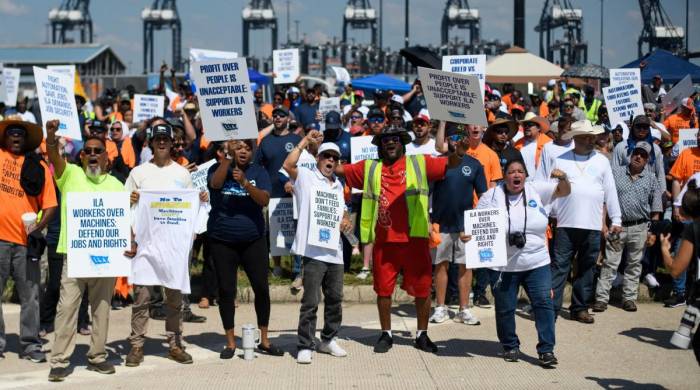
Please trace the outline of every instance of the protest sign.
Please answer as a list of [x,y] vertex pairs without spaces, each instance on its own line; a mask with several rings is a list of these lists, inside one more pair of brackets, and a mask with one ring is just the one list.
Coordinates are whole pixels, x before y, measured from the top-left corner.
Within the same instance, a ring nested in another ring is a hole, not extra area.
[[480,92],[482,98],[484,97],[485,85],[486,55],[480,54],[478,55],[465,55],[443,56],[442,59],[442,71],[456,73],[466,75],[473,75],[477,76],[479,80]]
[[620,122],[631,121],[634,116],[644,114],[640,90],[632,83],[603,88],[603,92],[607,108],[609,119],[611,124],[615,124]]
[[211,141],[219,141],[237,139],[255,139],[258,135],[255,111],[246,62],[245,58],[224,60],[216,60],[194,63],[191,70],[194,81],[198,87],[197,96],[206,137]]
[[316,187],[311,190],[310,214],[308,240],[308,244],[318,247],[335,250],[338,250],[340,242],[340,223],[343,215],[344,207],[344,201],[341,196],[337,191],[329,191]]
[[132,260],[131,272],[129,276],[129,282],[134,284],[150,286],[157,285],[180,291],[184,294],[190,294],[189,269],[189,257],[200,210],[199,191],[195,189],[182,189],[178,190],[140,190],[133,221],[134,238],[138,244],[138,250],[136,255]]
[[4,67],[2,71],[2,75],[4,80],[4,85],[5,91],[4,100],[6,107],[15,107],[17,102],[19,88],[20,68],[10,68]]
[[44,136],[46,136],[45,129],[48,121],[57,119],[61,121],[56,135],[65,136],[75,139],[81,139],[82,136],[74,94],[74,80],[67,75],[50,71],[37,67],[33,67],[35,82],[36,85],[44,131]]
[[355,163],[359,161],[378,158],[378,151],[377,146],[371,143],[373,136],[360,136],[356,137],[351,137],[351,163]]
[[134,94],[134,103],[133,122],[135,123],[147,121],[154,117],[158,116],[162,117],[164,114],[164,96],[160,95],[152,95]]
[[336,82],[338,83],[342,83],[347,84],[351,83],[351,77],[348,71],[343,67],[335,66],[331,67],[335,74]]
[[216,159],[212,159],[202,164],[197,166],[197,170],[191,173],[191,177],[193,185],[193,187],[200,191],[204,191],[208,192],[207,181],[208,172],[211,167],[216,163]]
[[72,81],[75,79],[76,69],[75,65],[47,65],[46,68],[47,70],[67,75]]
[[341,113],[340,106],[340,97],[332,97],[326,98],[322,97],[319,102],[318,110],[321,114],[324,119],[326,114],[332,111],[337,111],[335,112]]
[[465,230],[465,234],[472,236],[470,241],[465,243],[466,265],[467,269],[489,267],[487,268],[506,266],[507,264],[506,240],[507,222],[505,210],[497,208],[490,208],[488,209],[481,209],[467,210],[464,212]]
[[229,59],[233,59],[238,58],[238,52],[225,51],[202,49],[190,48],[189,54],[190,60],[190,64],[193,64],[195,62],[201,62],[215,60]]
[[432,119],[444,120],[457,123],[487,126],[482,94],[479,89],[479,81],[476,75],[464,75],[419,67],[418,72],[430,114]]
[[68,278],[129,276],[132,261],[124,257],[123,252],[131,249],[130,205],[128,192],[67,192],[66,198],[67,255],[68,267],[67,272]]
[[292,198],[270,198],[268,206],[269,232],[270,250],[271,256],[276,256],[289,255],[291,247],[293,243],[296,231],[296,225],[293,216],[293,203]]
[[694,93],[692,82],[690,75],[686,75],[683,79],[676,84],[667,94],[662,97],[662,105],[665,115],[671,114],[681,103],[682,99],[688,97]]
[[640,68],[622,68],[620,69],[609,69],[610,87],[616,87],[621,85],[630,83],[634,85],[640,92],[641,90],[641,85]]
[[273,72],[275,75],[274,84],[288,84],[295,83],[300,74],[299,50],[295,48],[296,49],[273,50]]
[[679,152],[687,148],[697,147],[697,135],[698,129],[680,129],[678,135],[678,141],[677,143],[679,148]]

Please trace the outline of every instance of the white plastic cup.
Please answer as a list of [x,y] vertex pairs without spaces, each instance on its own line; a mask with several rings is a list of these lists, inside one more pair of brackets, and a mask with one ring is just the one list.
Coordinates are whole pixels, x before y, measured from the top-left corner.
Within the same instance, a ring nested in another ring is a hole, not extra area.
[[23,214],[22,214],[21,218],[25,228],[25,230],[29,229],[32,225],[36,224],[37,220],[37,214],[33,212],[28,212]]

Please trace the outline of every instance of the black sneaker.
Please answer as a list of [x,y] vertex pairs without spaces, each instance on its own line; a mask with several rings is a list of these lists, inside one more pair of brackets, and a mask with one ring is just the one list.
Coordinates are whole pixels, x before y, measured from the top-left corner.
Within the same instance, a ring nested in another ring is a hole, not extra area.
[[68,372],[67,368],[58,367],[55,367],[51,368],[48,376],[48,380],[52,382],[61,382],[68,376]]
[[504,360],[508,362],[518,362],[519,358],[519,349],[515,348],[510,350],[504,351],[503,356]]
[[113,374],[115,373],[115,369],[113,365],[105,361],[104,362],[96,363],[88,363],[87,368],[87,370],[94,371],[101,374]]
[[183,322],[198,323],[202,323],[206,322],[207,318],[206,317],[197,315],[190,311],[185,311],[187,312],[183,312]]
[[393,338],[386,332],[382,332],[382,333],[380,337],[374,347],[374,352],[377,353],[385,353],[387,352],[392,348],[393,344]]
[[548,353],[539,354],[539,356],[538,360],[540,365],[544,367],[550,367],[554,365],[558,364],[558,360],[552,352],[546,352]]
[[47,361],[45,353],[40,350],[32,350],[32,351],[20,354],[19,358],[26,360],[28,360],[35,363],[42,363]]
[[433,353],[437,353],[438,349],[437,345],[432,342],[429,338],[426,332],[422,332],[420,336],[416,338],[414,344],[415,348],[419,349],[426,352]]
[[664,301],[664,306],[668,308],[672,308],[682,306],[686,304],[686,300],[684,296],[674,294],[674,295],[665,300]]
[[230,359],[234,357],[236,349],[235,348],[231,348],[225,347],[220,354],[220,359]]
[[486,296],[484,295],[474,296],[473,301],[474,305],[480,307],[487,308],[491,306],[490,302]]

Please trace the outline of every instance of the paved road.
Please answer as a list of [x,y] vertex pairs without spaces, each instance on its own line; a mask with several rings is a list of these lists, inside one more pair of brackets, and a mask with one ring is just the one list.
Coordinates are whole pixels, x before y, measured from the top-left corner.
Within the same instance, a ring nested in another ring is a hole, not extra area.
[[[392,317],[395,340],[394,348],[388,354],[378,355],[371,352],[379,328],[374,305],[352,304],[345,306],[341,343],[350,353],[345,359],[316,354],[312,365],[299,366],[294,361],[298,304],[275,304],[272,309],[272,340],[290,353],[282,357],[259,356],[252,363],[236,358],[223,362],[217,356],[224,343],[217,308],[196,311],[209,317],[206,324],[185,324],[185,341],[195,361],[193,365],[180,365],[165,358],[164,325],[163,321],[151,321],[145,361],[140,368],[123,367],[123,359],[128,351],[129,309],[112,312],[109,337],[110,361],[118,365],[116,375],[106,376],[85,370],[88,337],[81,335],[74,357],[74,372],[61,385],[47,382],[48,364],[36,364],[17,359],[19,310],[17,305],[3,305],[9,340],[7,358],[0,362],[0,389],[12,388],[129,389],[135,388],[160,389],[216,389],[220,388],[293,389],[458,389],[471,388],[582,389],[591,388],[700,389],[700,371],[691,351],[674,349],[668,341],[680,318],[683,308],[666,309],[657,304],[641,304],[638,313],[628,313],[614,307],[596,317],[596,325],[586,325],[562,319],[557,324],[557,353],[560,363],[556,369],[544,369],[536,365],[536,334],[533,322],[524,315],[518,316],[517,321],[524,357],[519,363],[507,363],[500,358],[501,347],[497,342],[493,309],[475,309],[482,322],[481,326],[467,326],[450,321],[430,327],[430,336],[440,347],[437,355],[420,352],[411,346],[411,335],[415,328],[414,312],[409,304],[396,307]],[[245,304],[238,309],[237,325],[254,321],[253,306]],[[50,349],[53,335],[49,335],[45,348]]]

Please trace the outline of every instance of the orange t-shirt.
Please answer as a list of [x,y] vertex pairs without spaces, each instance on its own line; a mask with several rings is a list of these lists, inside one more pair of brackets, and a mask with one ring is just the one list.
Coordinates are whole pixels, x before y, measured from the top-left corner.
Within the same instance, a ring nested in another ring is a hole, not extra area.
[[181,166],[186,166],[190,163],[188,159],[184,156],[180,156],[174,161]]
[[544,101],[540,104],[539,109],[539,116],[545,118],[547,118],[549,114],[549,110],[547,102]]
[[681,182],[682,185],[686,183],[693,174],[700,171],[700,147],[686,148],[682,151],[672,167],[669,173],[673,178]]
[[[127,137],[122,143],[121,150],[122,159],[126,165],[130,168],[134,168],[136,164],[136,160],[134,150],[132,145],[131,138]],[[113,162],[118,156],[119,151],[115,142],[108,139],[106,142],[109,161]]]
[[[553,141],[551,138],[543,133],[540,133],[537,138],[536,141],[535,165],[536,169],[539,165],[541,152],[545,144]],[[521,150],[524,145],[525,147],[525,138],[521,138],[516,142],[514,146],[517,150]]]
[[[671,134],[672,138],[672,141],[675,145],[678,141],[679,135],[679,130],[683,129],[687,129],[691,128],[690,123],[690,116],[686,117],[680,114],[681,113],[676,113],[666,118],[662,123]],[[693,128],[698,128],[697,120]]]
[[259,110],[263,113],[269,118],[272,118],[273,106],[273,105],[269,103],[265,103],[260,106]]
[[469,148],[466,153],[468,155],[478,160],[484,168],[485,177],[488,185],[493,181],[497,181],[503,178],[502,171],[498,155],[486,145],[481,143],[475,148]]
[[21,169],[24,162],[25,156],[17,156],[0,148],[0,166],[2,166],[2,179],[0,183],[0,204],[2,204],[2,212],[0,212],[0,240],[26,246],[27,242],[27,237],[23,223],[21,219],[22,214],[29,212],[38,212],[58,205],[51,173],[47,165],[43,164],[45,180],[42,192],[39,196],[33,197],[26,195],[20,184]]

